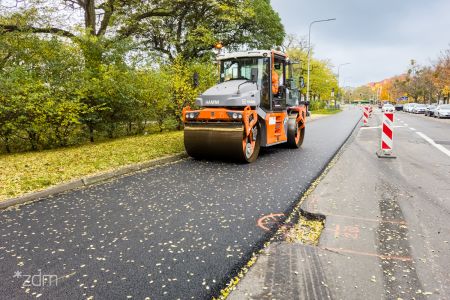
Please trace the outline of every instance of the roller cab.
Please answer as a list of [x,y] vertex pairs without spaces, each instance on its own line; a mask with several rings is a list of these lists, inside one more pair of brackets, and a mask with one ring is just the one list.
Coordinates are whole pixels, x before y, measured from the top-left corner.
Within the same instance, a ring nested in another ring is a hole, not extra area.
[[260,147],[266,147],[279,144],[285,144],[290,147],[297,148],[302,144],[305,130],[306,116],[306,107],[299,102],[299,91],[292,73],[292,64],[285,54],[277,51],[250,51],[226,54],[218,57],[220,72],[220,79],[219,83],[206,91],[197,99],[195,104],[196,108],[187,107],[183,109],[182,116],[184,124],[184,142],[187,153],[197,159],[222,159],[246,162],[252,162],[256,160],[259,154]]

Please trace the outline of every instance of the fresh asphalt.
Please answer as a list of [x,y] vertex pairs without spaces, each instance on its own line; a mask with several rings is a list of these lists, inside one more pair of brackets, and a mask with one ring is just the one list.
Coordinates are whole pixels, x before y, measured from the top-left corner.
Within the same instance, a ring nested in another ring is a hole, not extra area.
[[[88,188],[60,195],[13,210],[0,212],[0,298],[7,299],[41,298],[46,299],[76,299],[83,298],[108,299],[129,298],[146,299],[206,299],[216,295],[257,249],[271,236],[256,225],[258,218],[273,213],[286,213],[293,207],[312,180],[316,178],[351,133],[361,116],[361,110],[349,109],[339,114],[307,123],[305,142],[299,151],[281,147],[271,148],[262,152],[258,160],[252,164],[187,160],[138,173]],[[35,282],[26,284],[27,275],[35,276]],[[45,274],[52,282],[41,283]]]

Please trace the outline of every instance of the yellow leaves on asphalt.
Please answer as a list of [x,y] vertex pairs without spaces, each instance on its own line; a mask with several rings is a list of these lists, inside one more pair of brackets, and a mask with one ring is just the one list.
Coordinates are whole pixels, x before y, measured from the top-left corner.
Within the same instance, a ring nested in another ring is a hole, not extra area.
[[287,229],[285,233],[285,237],[286,241],[294,243],[300,243],[310,245],[317,245],[322,231],[324,229],[324,225],[323,221],[317,220],[309,220],[303,217],[301,217],[298,223],[291,227]]

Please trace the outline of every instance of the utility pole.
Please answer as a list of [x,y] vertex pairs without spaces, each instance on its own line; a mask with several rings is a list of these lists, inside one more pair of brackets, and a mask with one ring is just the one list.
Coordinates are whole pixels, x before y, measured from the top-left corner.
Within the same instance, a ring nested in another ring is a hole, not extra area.
[[330,19],[316,20],[310,23],[309,27],[308,44],[308,59],[307,74],[307,102],[309,102],[310,98],[309,93],[310,95],[310,66],[311,46],[311,29],[312,25],[316,23],[332,21],[336,20],[336,18],[332,18]]
[[[338,65],[338,72],[337,76],[338,82],[338,96],[341,94],[339,93],[340,87],[340,68],[343,66],[351,64],[350,62],[346,62],[348,63],[343,63]],[[335,101],[335,110],[336,108],[336,99]]]

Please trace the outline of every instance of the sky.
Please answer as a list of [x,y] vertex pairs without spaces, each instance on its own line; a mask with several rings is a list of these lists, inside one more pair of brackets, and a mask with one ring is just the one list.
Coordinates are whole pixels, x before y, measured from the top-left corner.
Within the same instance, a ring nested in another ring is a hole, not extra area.
[[450,0],[314,0],[310,1],[302,0],[271,0],[272,6],[279,14],[285,27],[286,33],[308,38],[309,24],[313,21],[323,19],[336,18],[336,21],[313,24],[311,32],[311,43],[314,48],[314,57],[321,59],[328,59],[335,67],[333,72],[337,73],[337,65],[345,63],[351,63],[340,68],[340,86],[358,86],[388,78],[405,73],[411,60],[415,59],[420,65],[430,65],[437,59],[442,51],[450,48]]

